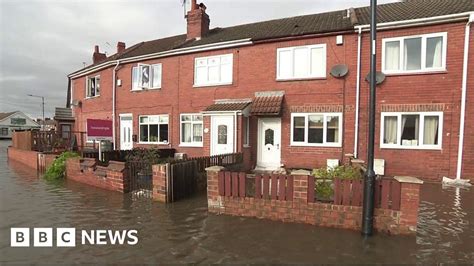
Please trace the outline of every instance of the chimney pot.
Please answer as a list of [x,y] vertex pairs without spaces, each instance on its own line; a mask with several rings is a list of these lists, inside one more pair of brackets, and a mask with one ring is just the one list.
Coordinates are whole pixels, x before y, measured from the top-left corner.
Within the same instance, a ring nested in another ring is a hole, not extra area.
[[126,48],[126,44],[123,42],[118,42],[117,45],[117,53],[119,53],[123,52]]
[[100,53],[99,50],[99,46],[97,45],[96,44],[94,48],[93,59],[93,64],[97,63],[101,61],[102,61],[107,58],[106,54],[104,53]]
[[194,39],[199,39],[207,35],[209,31],[210,19],[206,11],[206,7],[202,2],[197,6],[196,0],[192,0],[192,4],[191,9],[186,16],[187,20],[187,40]]

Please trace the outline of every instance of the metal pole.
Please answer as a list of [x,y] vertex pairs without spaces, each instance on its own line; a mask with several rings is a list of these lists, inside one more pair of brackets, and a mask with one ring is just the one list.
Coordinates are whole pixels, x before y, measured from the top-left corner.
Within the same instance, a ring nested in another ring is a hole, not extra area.
[[45,121],[44,108],[44,97],[40,97],[42,98],[42,113],[43,127],[43,131],[45,131],[45,127],[46,125]]
[[367,236],[372,235],[373,231],[374,200],[374,193],[375,173],[373,168],[374,166],[374,151],[375,129],[376,96],[376,12],[377,0],[371,0],[371,16],[370,33],[371,37],[370,50],[371,55],[370,62],[370,89],[369,112],[369,131],[367,165],[367,171],[365,176],[364,185],[363,217],[362,218],[362,235]]

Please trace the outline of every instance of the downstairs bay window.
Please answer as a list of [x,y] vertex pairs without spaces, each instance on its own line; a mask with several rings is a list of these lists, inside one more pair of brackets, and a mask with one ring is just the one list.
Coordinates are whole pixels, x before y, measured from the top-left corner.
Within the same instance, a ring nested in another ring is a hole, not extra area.
[[443,112],[396,113],[390,112],[381,113],[381,148],[393,148],[416,149],[441,149],[442,132]]
[[342,113],[293,113],[291,116],[291,146],[320,146],[339,147],[341,146],[342,132]]
[[139,142],[147,144],[168,144],[169,138],[169,127],[168,122],[169,124],[169,119],[168,115],[150,115],[148,116],[139,116]]
[[180,120],[181,126],[181,146],[190,146],[203,147],[203,119],[202,115],[198,114],[181,114]]

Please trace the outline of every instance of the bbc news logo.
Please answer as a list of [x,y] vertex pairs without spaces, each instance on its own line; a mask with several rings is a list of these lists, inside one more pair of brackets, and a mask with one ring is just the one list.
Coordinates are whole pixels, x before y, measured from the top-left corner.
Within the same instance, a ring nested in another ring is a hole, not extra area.
[[[32,238],[32,247],[53,247],[54,243],[56,247],[76,247],[76,228],[56,228],[54,235],[53,232],[53,228],[33,228],[33,230],[29,228],[11,228],[11,238],[10,247],[30,247],[30,241]],[[80,230],[80,243],[83,245],[136,245],[138,242],[138,234],[137,230]],[[32,237],[30,237],[31,230],[32,232]]]

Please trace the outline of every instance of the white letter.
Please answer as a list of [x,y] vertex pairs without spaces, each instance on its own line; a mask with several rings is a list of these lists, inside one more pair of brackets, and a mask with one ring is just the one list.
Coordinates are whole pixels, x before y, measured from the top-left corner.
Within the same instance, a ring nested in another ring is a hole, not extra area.
[[52,228],[34,228],[34,246],[41,247],[51,247],[53,246],[52,241],[53,236],[53,232]]
[[128,245],[136,245],[138,242],[138,235],[137,230],[129,230],[127,233],[127,235],[129,239],[127,242]]
[[107,236],[107,231],[105,230],[96,230],[96,240],[97,240],[96,244],[99,245],[103,245],[107,244],[106,238]]
[[73,247],[75,246],[76,234],[75,228],[57,228],[56,233],[56,246],[59,247]]
[[88,240],[89,244],[95,245],[93,244],[95,244],[94,237],[94,230],[91,230],[90,232],[90,236],[86,230],[82,230],[82,245],[85,245],[86,243],[86,239]]
[[30,239],[29,234],[29,228],[11,228],[11,239],[10,246],[13,247],[29,247],[30,244],[29,243]]
[[114,244],[118,241],[119,244],[122,245],[124,244],[126,234],[126,230],[118,231],[116,231],[108,230],[109,237],[111,244],[116,245]]

